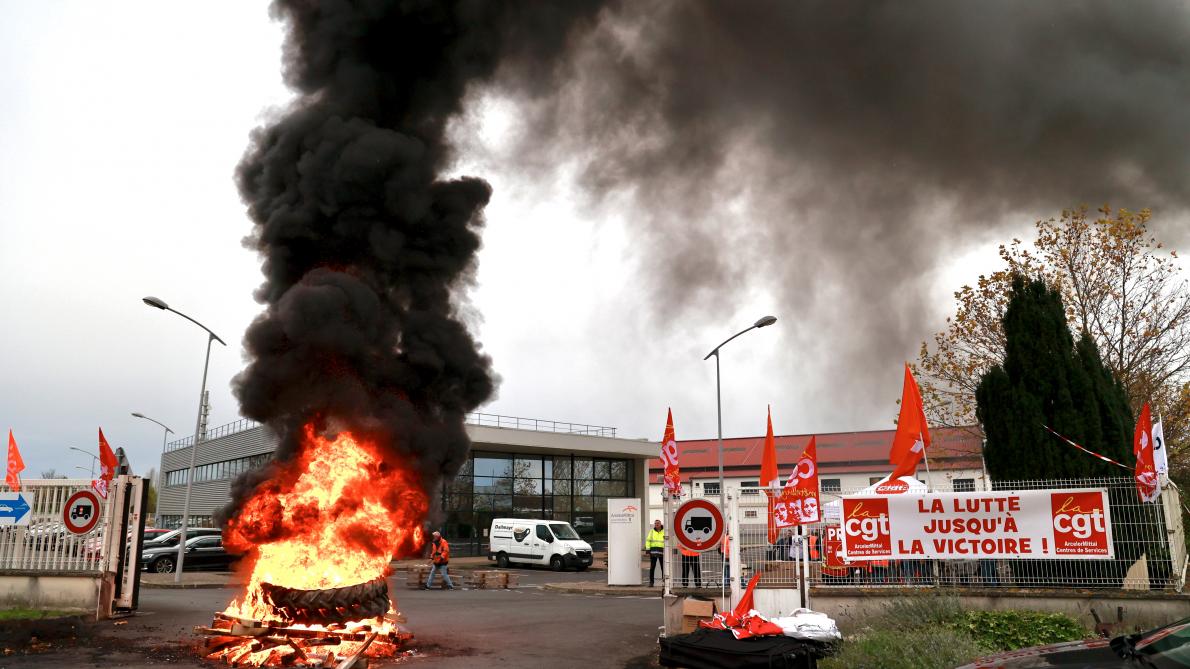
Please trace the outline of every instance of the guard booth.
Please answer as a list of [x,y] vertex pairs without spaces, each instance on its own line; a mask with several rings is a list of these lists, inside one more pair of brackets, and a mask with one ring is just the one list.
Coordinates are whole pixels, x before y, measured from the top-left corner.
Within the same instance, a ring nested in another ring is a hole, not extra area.
[[78,479],[24,480],[19,493],[0,483],[0,606],[70,610],[93,612],[97,619],[128,615],[138,607],[141,541],[148,488],[145,478],[120,474],[110,482],[106,499],[94,490],[90,480]]

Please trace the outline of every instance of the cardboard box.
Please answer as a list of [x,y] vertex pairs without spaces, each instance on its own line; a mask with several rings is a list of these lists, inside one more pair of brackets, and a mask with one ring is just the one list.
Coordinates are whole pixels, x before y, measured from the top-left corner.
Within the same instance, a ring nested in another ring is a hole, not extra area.
[[716,612],[716,606],[714,601],[687,597],[682,604],[682,626],[681,633],[685,634],[695,631],[700,620],[710,620]]

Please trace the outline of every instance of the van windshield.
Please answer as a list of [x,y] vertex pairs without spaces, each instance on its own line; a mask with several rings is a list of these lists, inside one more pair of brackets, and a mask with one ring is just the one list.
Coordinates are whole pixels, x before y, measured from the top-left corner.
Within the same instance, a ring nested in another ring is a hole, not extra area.
[[567,523],[550,523],[549,527],[557,538],[561,540],[579,540],[580,538],[571,526]]

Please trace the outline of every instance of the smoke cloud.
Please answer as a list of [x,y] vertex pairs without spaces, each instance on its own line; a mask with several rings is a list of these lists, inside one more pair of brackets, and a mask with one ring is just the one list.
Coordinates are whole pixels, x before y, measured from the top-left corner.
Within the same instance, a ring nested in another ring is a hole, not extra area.
[[[529,184],[562,165],[579,173],[595,211],[611,203],[627,216],[650,312],[661,322],[708,322],[751,291],[767,293],[797,345],[788,358],[819,373],[800,378],[847,402],[840,429],[855,429],[854,416],[893,415],[892,398],[872,391],[872,369],[894,370],[928,335],[939,314],[926,294],[938,271],[975,242],[1010,241],[1011,231],[1080,203],[1155,209],[1158,234],[1175,243],[1190,241],[1185,220],[1190,197],[1190,8],[1178,2],[914,2],[688,1],[612,3],[556,65],[549,87],[508,65],[496,83],[473,95],[472,104],[490,95],[516,106],[514,141],[488,162],[514,165]],[[473,138],[464,125],[455,135],[467,154],[494,152]]]
[[[496,381],[490,363],[460,317],[460,291],[472,283],[490,185],[477,178],[444,179],[439,175],[452,154],[444,139],[445,122],[459,112],[467,86],[491,77],[500,61],[548,62],[565,43],[570,25],[587,11],[580,2],[565,12],[533,3],[433,2],[323,2],[283,0],[273,4],[274,14],[289,25],[285,76],[301,97],[283,118],[256,132],[236,176],[255,228],[245,243],[262,254],[265,279],[256,296],[267,307],[244,336],[250,363],[233,384],[244,415],[266,423],[279,436],[278,462],[293,458],[307,422],[328,433],[347,428],[391,450],[387,461],[414,467],[428,491],[463,464],[469,447],[463,416],[492,395]],[[223,518],[230,517],[259,483],[276,475],[275,465],[239,478]]]
[[[937,271],[968,245],[1078,203],[1155,208],[1166,240],[1183,241],[1190,194],[1190,9],[1177,2],[822,2],[667,0],[632,2],[323,2],[284,0],[273,11],[290,26],[285,75],[302,97],[283,118],[257,132],[237,176],[255,228],[247,243],[264,255],[265,282],[257,293],[267,310],[245,336],[251,362],[235,383],[245,415],[268,423],[281,435],[280,459],[290,456],[304,421],[360,420],[433,480],[456,471],[468,448],[462,415],[491,396],[495,383],[490,364],[459,317],[459,291],[471,284],[490,187],[479,178],[442,178],[457,158],[501,151],[523,185],[566,168],[577,172],[593,207],[629,203],[639,282],[657,320],[719,312],[747,291],[770,293],[798,348],[789,356],[815,368],[850,415],[891,414],[890,399],[869,392],[870,369],[891,367],[913,353],[934,313],[922,296]],[[467,130],[465,112],[490,95],[516,106],[515,140],[500,150],[485,146]],[[251,489],[267,470],[238,482],[239,495]]]

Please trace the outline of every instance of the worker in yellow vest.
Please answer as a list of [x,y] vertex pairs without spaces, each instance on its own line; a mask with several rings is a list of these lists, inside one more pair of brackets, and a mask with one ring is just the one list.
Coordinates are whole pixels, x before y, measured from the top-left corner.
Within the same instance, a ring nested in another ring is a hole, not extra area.
[[662,568],[662,580],[665,578],[663,557],[665,542],[665,534],[661,520],[655,520],[653,527],[646,537],[645,544],[645,550],[650,558],[649,584],[653,588],[655,584],[655,572],[657,564],[661,562]]

